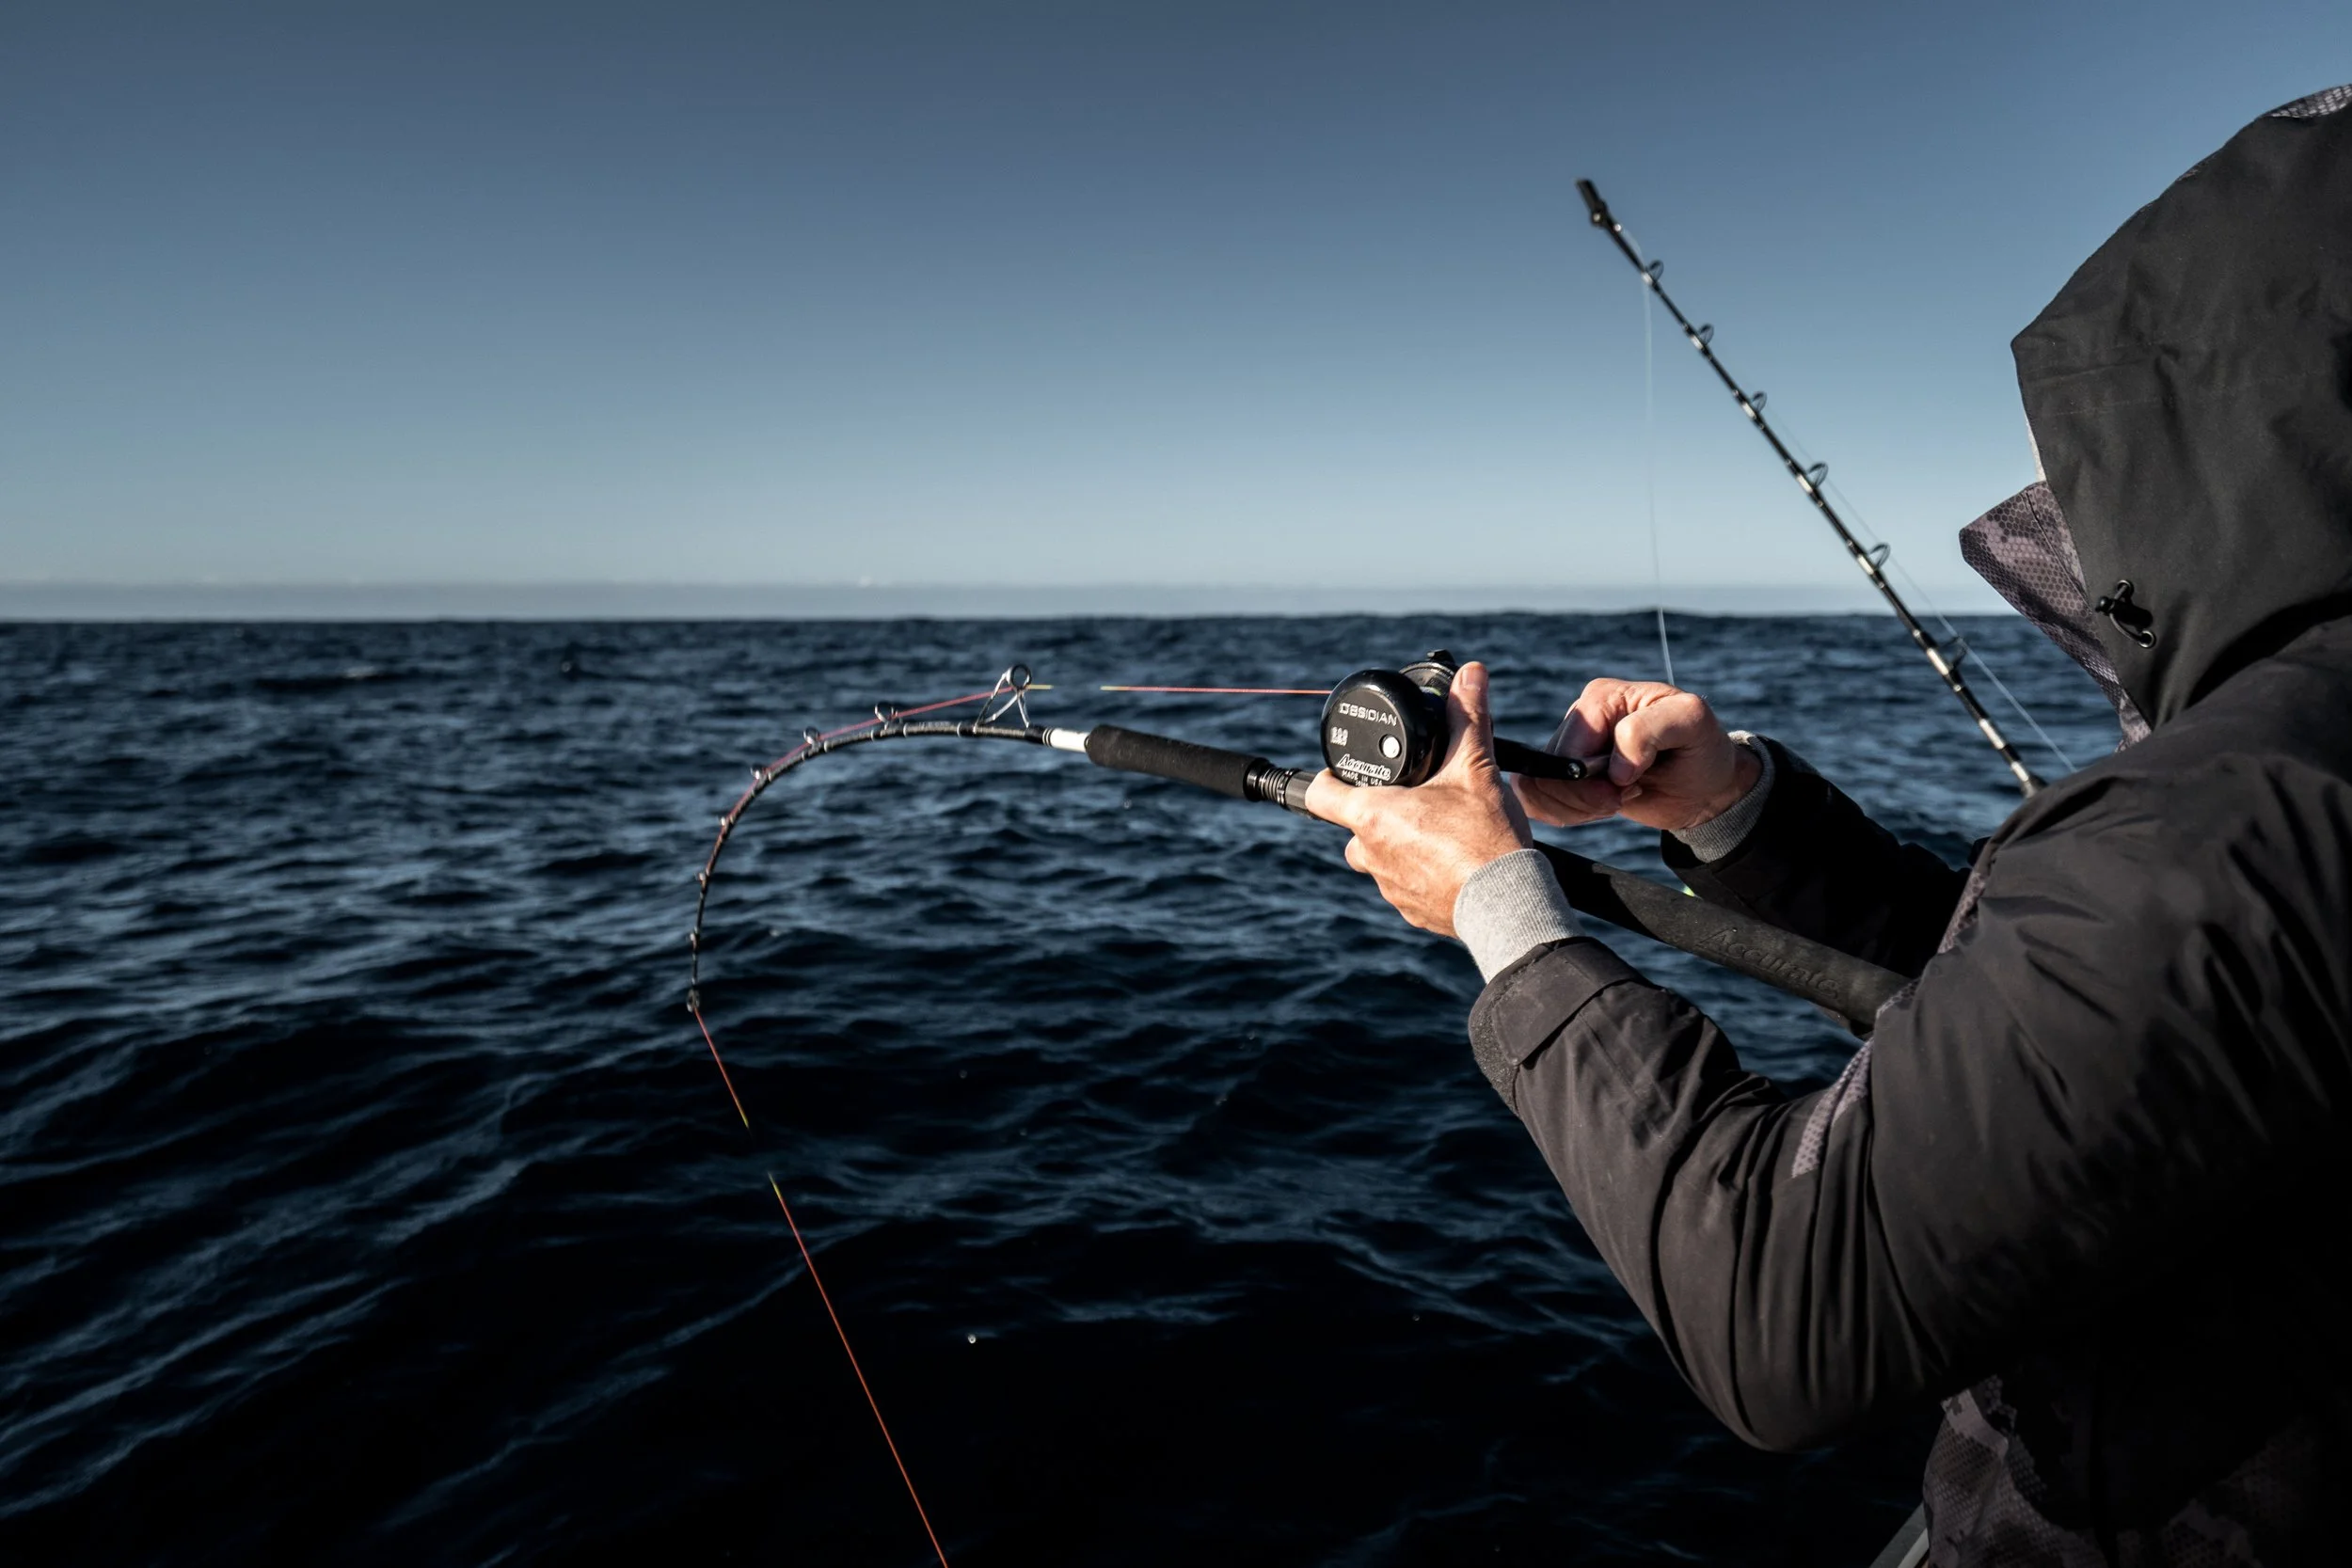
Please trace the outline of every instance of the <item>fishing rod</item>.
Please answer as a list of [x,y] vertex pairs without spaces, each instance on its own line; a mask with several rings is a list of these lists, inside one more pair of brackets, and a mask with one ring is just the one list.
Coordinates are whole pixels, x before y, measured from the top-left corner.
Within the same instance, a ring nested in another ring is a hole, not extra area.
[[[1180,782],[1238,800],[1277,805],[1311,817],[1305,800],[1317,768],[1281,767],[1264,757],[1107,723],[1078,729],[1031,723],[1025,703],[1036,687],[1025,665],[1006,670],[991,690],[909,709],[877,708],[873,717],[829,732],[806,732],[800,746],[762,768],[721,820],[718,836],[697,878],[687,1006],[701,1018],[701,960],[710,889],[723,853],[748,807],[782,777],[821,755],[886,740],[955,738],[1022,743],[1085,756],[1094,766]],[[1812,1001],[1866,1034],[1880,1005],[1902,983],[1889,972],[1754,919],[1696,900],[1637,874],[1548,845],[1539,845],[1577,909]],[[1444,697],[1459,663],[1442,649],[1399,671],[1364,670],[1328,690],[1319,729],[1325,767],[1343,782],[1362,787],[1407,787],[1425,782],[1440,765],[1451,736]],[[1565,757],[1498,736],[1492,750],[1500,769],[1522,776],[1574,781],[1599,775],[1608,759]],[[926,718],[948,707],[977,705],[977,718]],[[1316,695],[1308,689],[1281,689],[1283,694]]]
[[[1176,780],[1240,800],[1281,805],[1302,816],[1314,769],[1280,768],[1267,760],[1109,724],[1076,731],[1029,723],[1026,699],[1040,688],[1025,664],[1004,671],[991,689],[909,709],[877,705],[871,718],[827,732],[804,731],[801,745],[752,774],[752,782],[722,818],[717,839],[697,878],[698,895],[692,931],[689,1006],[698,1013],[701,945],[711,879],[735,828],[753,802],[781,777],[812,759],[845,749],[896,738],[959,738],[1021,742],[1083,754],[1098,766]],[[1400,671],[1359,670],[1328,689],[1106,686],[1103,690],[1325,696],[1321,732],[1326,767],[1353,784],[1407,787],[1424,782],[1438,767],[1451,736],[1444,697],[1459,663],[1439,649]],[[1492,749],[1500,768],[1521,776],[1570,781],[1586,779],[1606,758],[1572,758],[1498,736]],[[947,708],[977,705],[977,719],[928,718]]]
[[1968,685],[1959,668],[1968,653],[1964,641],[1956,640],[1949,654],[1923,626],[1883,571],[1892,548],[1885,543],[1867,547],[1861,544],[1823,493],[1827,464],[1801,465],[1764,418],[1765,393],[1745,390],[1712,350],[1713,325],[1694,325],[1661,287],[1662,261],[1640,256],[1591,181],[1580,179],[1575,182],[1587,206],[1591,223],[1606,232],[1759,432],[1802,490],[1836,534],[1860,570],[1881,594],[1922,654],[2014,776],[2023,795],[2032,797],[2043,784],[2003,734]]

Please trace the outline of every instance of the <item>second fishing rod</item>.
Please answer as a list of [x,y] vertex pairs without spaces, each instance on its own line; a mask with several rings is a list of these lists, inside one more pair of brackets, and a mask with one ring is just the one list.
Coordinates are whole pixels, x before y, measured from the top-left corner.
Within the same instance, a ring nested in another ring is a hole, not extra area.
[[1776,454],[1797,484],[1838,537],[1858,568],[1883,596],[1919,650],[2012,773],[2022,793],[2029,798],[2043,785],[1993,720],[1960,671],[1966,652],[1964,642],[1953,653],[1936,641],[1909,608],[1884,573],[1888,546],[1864,546],[1824,494],[1826,464],[1803,465],[1764,418],[1765,394],[1743,388],[1713,351],[1714,327],[1692,323],[1661,285],[1662,262],[1640,255],[1591,181],[1579,179],[1575,183],[1587,207],[1591,223],[1608,235]]

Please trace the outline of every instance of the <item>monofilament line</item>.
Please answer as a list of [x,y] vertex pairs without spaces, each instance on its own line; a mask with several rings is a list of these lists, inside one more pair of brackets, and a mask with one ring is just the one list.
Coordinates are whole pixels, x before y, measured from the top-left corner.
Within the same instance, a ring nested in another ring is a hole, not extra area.
[[1653,575],[1654,611],[1665,684],[1673,686],[1675,677],[1663,602],[1661,560],[1657,502],[1654,329],[1654,300],[1646,278],[1640,284],[1643,302],[1645,356],[1645,476],[1648,541]]

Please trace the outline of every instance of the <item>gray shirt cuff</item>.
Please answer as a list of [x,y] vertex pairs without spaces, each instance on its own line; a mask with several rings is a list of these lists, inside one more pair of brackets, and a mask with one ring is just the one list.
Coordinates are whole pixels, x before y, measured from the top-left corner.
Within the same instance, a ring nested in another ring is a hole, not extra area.
[[1712,819],[1673,833],[1702,863],[1721,860],[1736,849],[1760,819],[1774,780],[1775,768],[1771,748],[1758,743],[1758,737],[1748,732],[1731,732],[1729,738],[1753,750],[1762,765],[1759,777],[1740,800]]
[[1577,917],[1542,853],[1530,847],[1501,857],[1475,871],[1460,888],[1454,911],[1454,931],[1470,951],[1484,978],[1489,981],[1540,945],[1582,935]]

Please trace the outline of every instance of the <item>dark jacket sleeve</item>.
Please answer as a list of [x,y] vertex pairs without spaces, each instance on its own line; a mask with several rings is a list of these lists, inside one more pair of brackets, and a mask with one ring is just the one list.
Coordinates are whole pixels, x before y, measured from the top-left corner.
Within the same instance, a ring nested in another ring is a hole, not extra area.
[[1662,837],[1661,851],[1668,865],[1700,896],[1907,975],[1915,974],[1933,952],[1966,879],[1924,847],[1901,843],[1787,748],[1766,738],[1774,757],[1774,781],[1757,823],[1728,856],[1703,863],[1671,834]]
[[1483,1063],[1530,1131],[1597,1246],[1706,1404],[1747,1442],[1781,1449],[1836,1439],[1878,1415],[1963,1387],[2027,1340],[2082,1321],[2269,1189],[2318,1179],[2333,1160],[2344,1104],[2345,985],[2342,911],[2280,910],[2264,902],[2291,868],[2181,842],[2160,813],[2110,800],[2048,835],[2017,837],[1994,851],[1977,910],[1950,950],[1933,957],[1835,1085],[1796,1099],[1744,1070],[1715,1023],[1588,938],[1546,946],[1496,978],[1474,1007],[1470,1028]]

